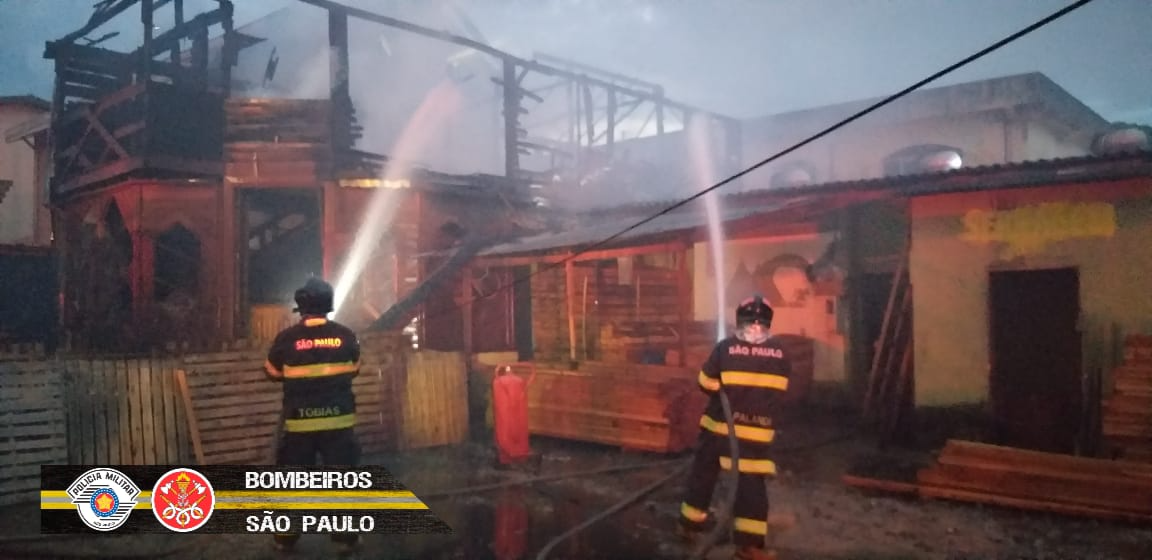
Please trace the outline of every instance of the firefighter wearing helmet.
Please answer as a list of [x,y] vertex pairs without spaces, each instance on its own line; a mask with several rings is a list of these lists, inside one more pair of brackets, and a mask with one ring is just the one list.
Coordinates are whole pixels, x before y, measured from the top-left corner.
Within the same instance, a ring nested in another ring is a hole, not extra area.
[[[334,292],[331,285],[318,278],[312,278],[295,292],[296,311],[302,316],[300,322],[279,332],[268,353],[264,371],[270,379],[283,383],[283,418],[282,433],[276,453],[277,465],[315,465],[318,458],[326,465],[355,466],[359,461],[360,448],[354,434],[355,418],[355,399],[352,389],[352,380],[359,373],[360,348],[356,334],[350,328],[326,318],[333,309]],[[341,549],[341,553],[351,553],[358,543],[357,535],[333,534],[332,539]],[[287,551],[294,547],[300,534],[276,534],[273,539],[278,550]]]
[[758,294],[741,302],[736,309],[737,328],[735,334],[717,343],[698,375],[699,386],[711,398],[700,423],[701,433],[681,510],[680,534],[691,543],[709,526],[709,507],[720,470],[731,470],[733,464],[728,437],[729,426],[720,397],[721,391],[727,396],[738,443],[738,489],[732,512],[736,558],[742,560],[776,558],[766,547],[768,509],[767,480],[776,474],[776,466],[767,453],[775,435],[772,416],[782,395],[788,388],[791,364],[786,352],[769,334],[774,312]]

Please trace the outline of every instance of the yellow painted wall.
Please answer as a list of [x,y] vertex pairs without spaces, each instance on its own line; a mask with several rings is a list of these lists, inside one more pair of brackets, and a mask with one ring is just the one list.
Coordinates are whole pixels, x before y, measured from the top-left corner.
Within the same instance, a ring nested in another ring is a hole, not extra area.
[[[1147,194],[1139,199],[1106,203],[1055,198],[1010,206],[989,193],[979,205],[935,211],[946,197],[927,197],[912,200],[912,240],[910,273],[914,291],[914,314],[916,402],[919,407],[980,403],[987,399],[990,372],[987,297],[987,279],[990,270],[1079,267],[1084,370],[1102,369],[1106,374],[1114,364],[1114,328],[1123,333],[1152,331],[1152,179],[1143,179]],[[1110,185],[1091,185],[1102,190]]]
[[[811,286],[803,275],[793,269],[779,271],[775,277],[775,285],[789,303],[785,305],[774,305],[775,313],[772,330],[775,334],[798,334],[814,340],[814,381],[845,381],[845,364],[846,336],[837,330],[837,298],[811,294]],[[811,262],[819,257],[832,239],[832,235],[816,233],[773,238],[769,241],[729,241],[724,244],[724,264],[723,285],[726,291],[742,265],[753,274],[764,263],[781,254],[795,254]],[[713,321],[717,319],[717,287],[710,247],[707,243],[698,243],[692,249],[694,321]],[[728,293],[722,317],[730,330],[734,323],[734,310],[738,300],[751,294],[741,289],[739,293]],[[755,280],[762,283],[770,280],[761,277]]]

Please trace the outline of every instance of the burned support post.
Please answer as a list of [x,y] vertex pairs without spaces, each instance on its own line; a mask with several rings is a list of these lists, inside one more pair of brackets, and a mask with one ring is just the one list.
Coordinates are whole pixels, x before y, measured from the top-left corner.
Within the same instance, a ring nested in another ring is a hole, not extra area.
[[677,297],[679,302],[678,309],[678,325],[679,329],[678,344],[679,359],[677,365],[685,366],[687,362],[687,341],[689,336],[688,329],[688,319],[690,315],[692,303],[691,280],[691,272],[688,267],[691,245],[685,242],[682,247],[675,253],[677,257]]
[[348,27],[348,16],[346,12],[335,10],[330,10],[328,16],[330,90],[333,148],[337,151],[350,149],[354,143],[351,130],[352,110],[352,102],[350,92]]
[[[223,13],[221,23],[223,30],[223,44],[221,60],[222,89],[224,97],[229,97],[231,89],[231,70],[237,62],[239,48],[235,41],[233,16],[234,8],[231,0],[220,0],[220,9]],[[209,80],[205,74],[206,85]],[[207,24],[203,28],[207,30]]]
[[196,74],[203,77],[199,87],[204,88],[208,87],[207,73],[209,56],[209,36],[208,27],[197,29],[192,38],[191,59],[191,66]]
[[143,30],[143,43],[140,51],[139,69],[142,75],[142,79],[146,83],[151,81],[152,61],[152,46],[154,31],[154,17],[153,0],[141,0],[141,6]]
[[472,289],[473,270],[471,265],[465,265],[461,271],[461,281],[457,304],[461,310],[462,326],[462,349],[465,355],[466,362],[470,363],[474,348],[473,339],[473,325],[474,315]]
[[595,141],[595,109],[593,96],[589,84],[582,82],[579,86],[584,104],[585,110],[584,114],[585,120],[587,144],[586,148],[591,148]]
[[616,95],[614,90],[607,90],[606,115],[606,151],[609,158],[613,157],[614,142],[616,134],[617,100]]
[[503,83],[503,109],[505,156],[505,173],[508,178],[515,180],[519,175],[519,140],[518,136],[519,118],[522,96],[517,80],[515,63],[511,60],[505,59],[503,63],[502,79]]
[[321,243],[322,249],[322,265],[323,277],[335,282],[336,267],[335,256],[345,252],[344,247],[337,247],[337,240],[339,229],[338,201],[340,196],[339,187],[336,181],[330,180],[324,182],[319,198],[321,210],[322,232]]
[[[184,5],[183,0],[174,0],[174,28],[180,28],[184,23]],[[178,65],[181,63],[180,56],[180,44],[178,42],[172,46],[169,56],[171,64]]]
[[575,264],[574,260],[570,259],[565,262],[565,293],[566,307],[568,322],[568,328],[570,352],[570,358],[572,362],[576,362],[577,356],[576,350],[577,346],[575,320]]
[[656,108],[656,118],[657,134],[661,136],[665,134],[664,107],[664,95],[663,88],[658,88],[657,94],[654,101]]

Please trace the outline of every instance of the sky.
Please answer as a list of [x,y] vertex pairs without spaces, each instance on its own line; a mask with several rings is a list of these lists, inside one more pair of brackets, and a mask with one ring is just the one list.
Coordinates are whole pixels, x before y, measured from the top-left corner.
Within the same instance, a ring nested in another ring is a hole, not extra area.
[[[357,4],[403,18],[412,2],[453,2],[464,10],[488,43],[530,59],[535,52],[560,56],[663,85],[671,98],[731,116],[750,117],[886,95],[902,88],[1069,3],[1061,0],[356,0]],[[1041,71],[1108,120],[1152,125],[1152,2],[1146,0],[1096,0],[1063,19],[933,84],[943,85],[1031,71]],[[42,58],[44,43],[83,26],[96,0],[0,0],[0,95],[32,94],[51,97],[52,63]],[[238,26],[288,5],[293,0],[235,0]],[[125,32],[105,46],[124,48],[139,42],[138,10],[108,26]],[[212,7],[212,0],[185,0],[190,8]]]

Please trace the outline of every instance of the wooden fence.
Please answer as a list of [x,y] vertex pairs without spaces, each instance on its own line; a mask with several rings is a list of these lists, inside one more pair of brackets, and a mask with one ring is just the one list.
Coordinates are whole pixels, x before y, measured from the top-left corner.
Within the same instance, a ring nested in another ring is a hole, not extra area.
[[[188,428],[197,464],[271,464],[281,415],[281,393],[278,387],[270,386],[263,372],[264,352],[247,351],[187,358],[175,373],[181,396],[188,414]],[[364,454],[376,454],[397,446],[394,411],[398,403],[397,379],[403,372],[403,360],[396,360],[397,352],[370,352],[363,357],[361,371],[353,383],[357,408],[357,433]]]
[[403,419],[399,424],[401,428],[400,440],[403,448],[408,449],[452,444],[464,441],[467,437],[469,415],[468,374],[464,359],[460,353],[452,352],[421,351],[411,355],[406,369],[407,373],[402,404]]
[[69,463],[91,465],[141,464],[170,465],[185,463],[189,460],[189,441],[184,413],[173,379],[177,360],[162,358],[138,358],[134,359],[68,360],[56,362],[63,374],[66,388],[63,404],[67,407],[67,455]]
[[65,412],[63,405],[64,384],[60,370],[52,362],[0,362],[0,466],[0,505],[6,505],[32,495],[40,489],[40,464],[64,463],[68,460],[66,443]]
[[[49,358],[0,359],[0,505],[34,498],[39,488],[40,464],[256,464],[272,462],[272,445],[279,419],[281,391],[262,376],[264,350],[236,348],[229,351],[180,357],[84,360]],[[462,357],[456,353],[412,352],[401,336],[369,333],[361,338],[363,352],[361,373],[354,383],[358,410],[357,432],[366,455],[394,449],[462,442],[467,431],[466,373]]]

